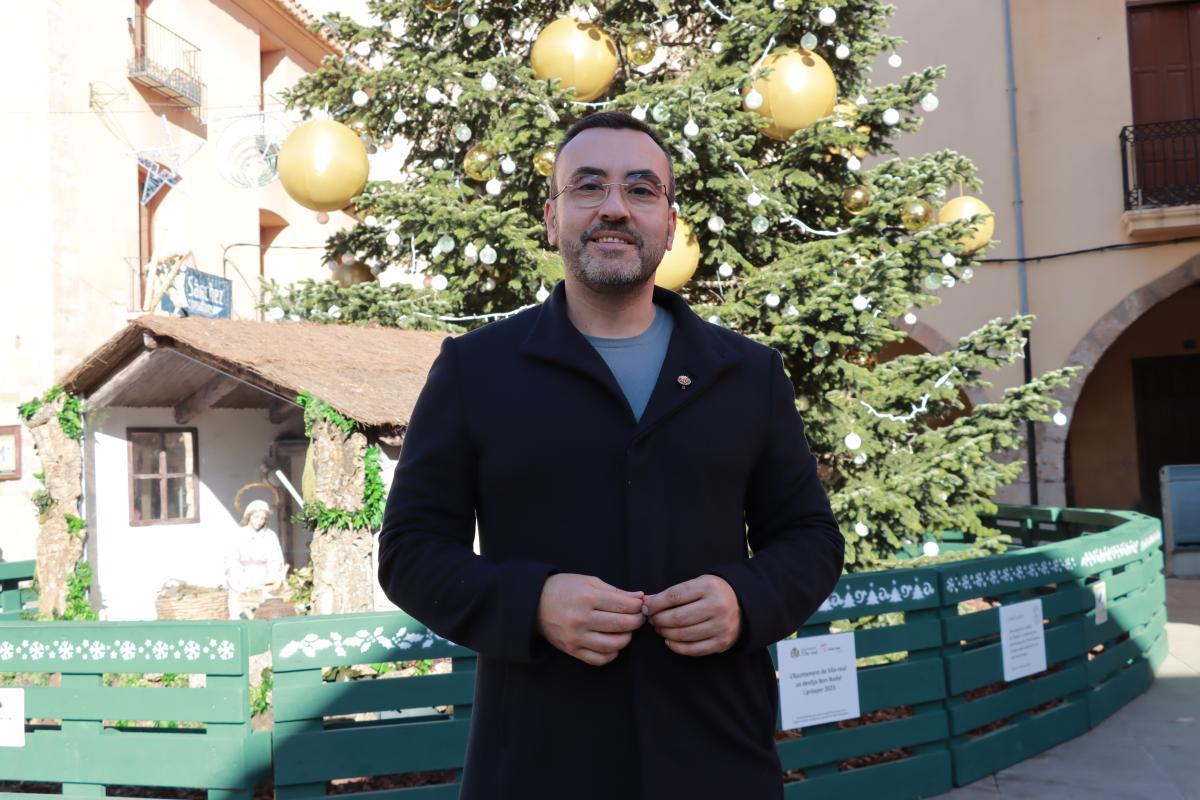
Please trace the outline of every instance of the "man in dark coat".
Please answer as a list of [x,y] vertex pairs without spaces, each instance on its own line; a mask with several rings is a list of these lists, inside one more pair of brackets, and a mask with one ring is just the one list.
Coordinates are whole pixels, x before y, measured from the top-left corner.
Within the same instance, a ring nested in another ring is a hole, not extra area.
[[[633,800],[782,797],[781,772],[773,741],[779,694],[767,646],[798,629],[832,590],[842,569],[843,541],[816,472],[779,353],[698,318],[678,295],[654,286],[654,272],[674,233],[673,176],[666,147],[646,125],[627,115],[604,111],[578,122],[560,143],[545,212],[548,239],[562,251],[567,275],[543,305],[445,342],[412,415],[386,509],[380,543],[380,581],[390,599],[441,635],[478,652],[475,700],[461,796],[465,800]],[[477,524],[481,553],[471,549]]]

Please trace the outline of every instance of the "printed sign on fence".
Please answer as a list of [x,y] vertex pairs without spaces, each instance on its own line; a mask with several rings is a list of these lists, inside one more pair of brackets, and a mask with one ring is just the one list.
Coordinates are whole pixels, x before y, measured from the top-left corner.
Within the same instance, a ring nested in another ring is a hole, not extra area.
[[1092,590],[1094,598],[1094,607],[1095,611],[1094,620],[1094,624],[1099,625],[1104,624],[1108,619],[1108,606],[1106,589],[1106,585],[1104,581],[1100,581],[1092,584]]
[[999,610],[1004,681],[1012,681],[1030,675],[1045,671],[1047,667],[1042,602],[1040,598],[1002,606]]
[[24,688],[0,688],[0,747],[25,747],[25,737]]
[[860,717],[860,709],[854,633],[841,633],[786,640],[777,643],[782,725],[784,730]]

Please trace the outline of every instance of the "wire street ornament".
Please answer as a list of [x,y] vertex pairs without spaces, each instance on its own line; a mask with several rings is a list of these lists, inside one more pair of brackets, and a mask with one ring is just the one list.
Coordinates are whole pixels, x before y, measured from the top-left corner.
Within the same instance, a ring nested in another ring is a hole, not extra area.
[[291,127],[279,114],[257,113],[233,118],[217,137],[216,142],[219,169],[223,177],[230,183],[241,188],[257,188],[266,186],[278,179],[277,157],[281,146]]
[[140,201],[142,206],[147,206],[164,186],[175,187],[182,177],[177,170],[203,146],[203,141],[192,145],[175,144],[172,139],[169,125],[165,114],[160,117],[167,145],[139,150],[134,153],[138,162],[147,172]]

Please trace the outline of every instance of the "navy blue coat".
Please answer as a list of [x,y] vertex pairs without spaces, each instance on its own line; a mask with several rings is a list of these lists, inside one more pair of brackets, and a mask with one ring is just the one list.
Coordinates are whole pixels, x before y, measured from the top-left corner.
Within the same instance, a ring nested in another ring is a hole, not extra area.
[[[779,695],[767,646],[796,630],[831,592],[843,566],[843,541],[818,476],[778,353],[697,317],[679,296],[656,287],[654,301],[672,313],[676,323],[660,375],[640,422],[599,354],[569,321],[561,282],[543,305],[445,342],[413,412],[389,496],[381,534],[379,579],[389,598],[436,633],[480,653],[462,799],[633,800],[782,797],[781,770],[773,740]],[[703,574],[718,574],[735,590],[744,615],[740,640],[725,653],[700,658],[674,655],[648,624],[606,667],[592,667],[556,650],[534,631],[543,580],[557,571],[590,574],[620,588],[654,593]],[[482,555],[471,552],[477,516]]]

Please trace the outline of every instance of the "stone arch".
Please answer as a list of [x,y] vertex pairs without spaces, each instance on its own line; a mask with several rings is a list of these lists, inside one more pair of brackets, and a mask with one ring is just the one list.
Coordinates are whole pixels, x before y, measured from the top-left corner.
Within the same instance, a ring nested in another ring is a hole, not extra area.
[[[1096,321],[1072,350],[1065,363],[1082,368],[1075,380],[1057,395],[1069,420],[1073,420],[1075,407],[1091,373],[1103,355],[1130,326],[1157,304],[1190,285],[1200,280],[1200,254],[1188,259],[1171,271],[1133,291]],[[1066,499],[1066,448],[1070,426],[1044,425],[1036,426],[1036,437],[1039,480],[1039,502],[1048,505],[1063,505]]]

